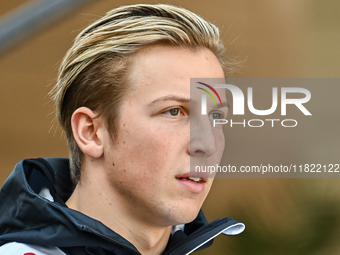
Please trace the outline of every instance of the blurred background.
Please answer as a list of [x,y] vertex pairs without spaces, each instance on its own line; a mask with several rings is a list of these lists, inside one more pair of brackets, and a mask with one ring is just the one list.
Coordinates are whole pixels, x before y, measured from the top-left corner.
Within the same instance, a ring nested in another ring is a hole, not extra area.
[[[220,0],[200,1],[178,0],[142,1],[142,3],[169,3],[182,6],[197,13],[220,27],[225,44],[230,54],[246,60],[241,71],[233,77],[268,78],[339,78],[340,54],[340,2],[329,0],[320,1],[316,0],[256,0]],[[228,216],[246,223],[247,228],[241,235],[233,237],[219,236],[211,248],[196,254],[296,254],[303,255],[340,254],[340,183],[338,179],[233,179],[221,178],[216,180],[209,196],[203,208],[209,220]],[[63,15],[25,37],[19,37],[25,33],[15,35],[19,42],[0,51],[0,161],[0,185],[4,182],[16,163],[24,158],[60,156],[64,157],[68,156],[65,138],[56,124],[52,125],[54,114],[53,104],[47,95],[55,81],[59,63],[80,30],[110,9],[123,5],[140,3],[140,1],[126,0],[122,1],[96,0],[70,1]],[[2,0],[0,7],[0,35],[4,33],[4,19],[12,16],[14,11],[28,7],[29,0]],[[233,147],[248,148],[250,133],[243,137],[230,135],[226,138],[229,157],[242,159],[252,152],[246,148],[240,156],[239,150],[232,151]],[[266,157],[277,157],[277,150],[262,150]],[[331,118],[339,121],[339,109],[334,107]],[[289,154],[289,148],[280,150],[281,158]],[[321,123],[319,137],[326,137],[333,134],[323,134]],[[35,26],[45,23],[39,21]],[[332,150],[339,150],[340,145]],[[50,18],[60,10],[56,10]]]

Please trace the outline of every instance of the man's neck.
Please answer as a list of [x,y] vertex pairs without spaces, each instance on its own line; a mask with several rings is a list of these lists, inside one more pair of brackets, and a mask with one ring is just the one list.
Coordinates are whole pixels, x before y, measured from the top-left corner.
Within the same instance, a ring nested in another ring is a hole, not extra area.
[[112,193],[108,185],[103,184],[102,179],[97,175],[95,179],[91,179],[91,181],[85,177],[77,186],[70,198],[66,203],[69,208],[79,211],[101,222],[133,244],[143,255],[153,254],[160,254],[164,251],[170,236],[172,226],[158,226],[150,224],[150,222],[146,222],[137,215],[135,210],[130,210],[128,206],[124,206],[124,201],[122,201]]

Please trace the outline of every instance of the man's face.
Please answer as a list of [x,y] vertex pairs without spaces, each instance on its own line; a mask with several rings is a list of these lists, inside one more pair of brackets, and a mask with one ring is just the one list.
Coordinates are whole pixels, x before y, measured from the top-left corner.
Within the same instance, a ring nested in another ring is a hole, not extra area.
[[[213,128],[209,115],[201,118],[199,122],[204,126],[200,136],[190,142],[190,107],[196,104],[190,104],[190,78],[198,77],[211,78],[225,78],[222,69],[217,59],[213,53],[206,49],[196,52],[178,47],[162,46],[150,46],[137,53],[134,59],[130,76],[131,89],[126,96],[122,105],[121,116],[118,128],[118,135],[111,140],[109,132],[104,142],[104,165],[112,191],[120,202],[119,206],[125,206],[126,212],[138,217],[143,221],[160,226],[165,226],[190,222],[195,218],[211,187],[213,179],[195,175],[190,181],[190,161],[201,166],[219,164],[224,148],[224,136],[221,128]],[[221,98],[225,101],[225,92],[220,90]],[[200,109],[200,104],[195,108],[196,116]]]

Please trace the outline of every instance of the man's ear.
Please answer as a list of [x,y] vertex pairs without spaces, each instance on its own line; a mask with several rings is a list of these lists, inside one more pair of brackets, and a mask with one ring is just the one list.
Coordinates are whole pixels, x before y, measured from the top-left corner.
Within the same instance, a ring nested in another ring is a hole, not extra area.
[[82,152],[92,158],[100,158],[103,154],[103,144],[101,140],[101,137],[98,132],[99,128],[103,128],[101,118],[96,118],[97,114],[88,108],[86,107],[79,107],[73,114],[71,118],[71,122],[72,130],[74,138]]

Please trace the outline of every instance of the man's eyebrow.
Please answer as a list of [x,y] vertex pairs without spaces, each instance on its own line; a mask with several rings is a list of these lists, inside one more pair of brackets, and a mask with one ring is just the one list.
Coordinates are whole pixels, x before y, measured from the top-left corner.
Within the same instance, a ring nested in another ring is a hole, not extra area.
[[149,105],[151,105],[160,101],[176,101],[182,103],[197,103],[197,101],[193,99],[182,97],[174,95],[166,95],[168,96],[164,96],[156,99],[149,103]]
[[230,109],[230,106],[228,102],[223,102],[222,105],[222,107],[228,107],[226,108]]
[[[174,95],[168,95],[156,99],[149,103],[148,105],[151,105],[160,101],[176,101],[181,103],[185,103],[196,104],[198,103],[198,101],[194,99],[187,98]],[[226,108],[230,109],[230,106],[228,102],[223,102],[222,105],[222,107],[226,107]]]

